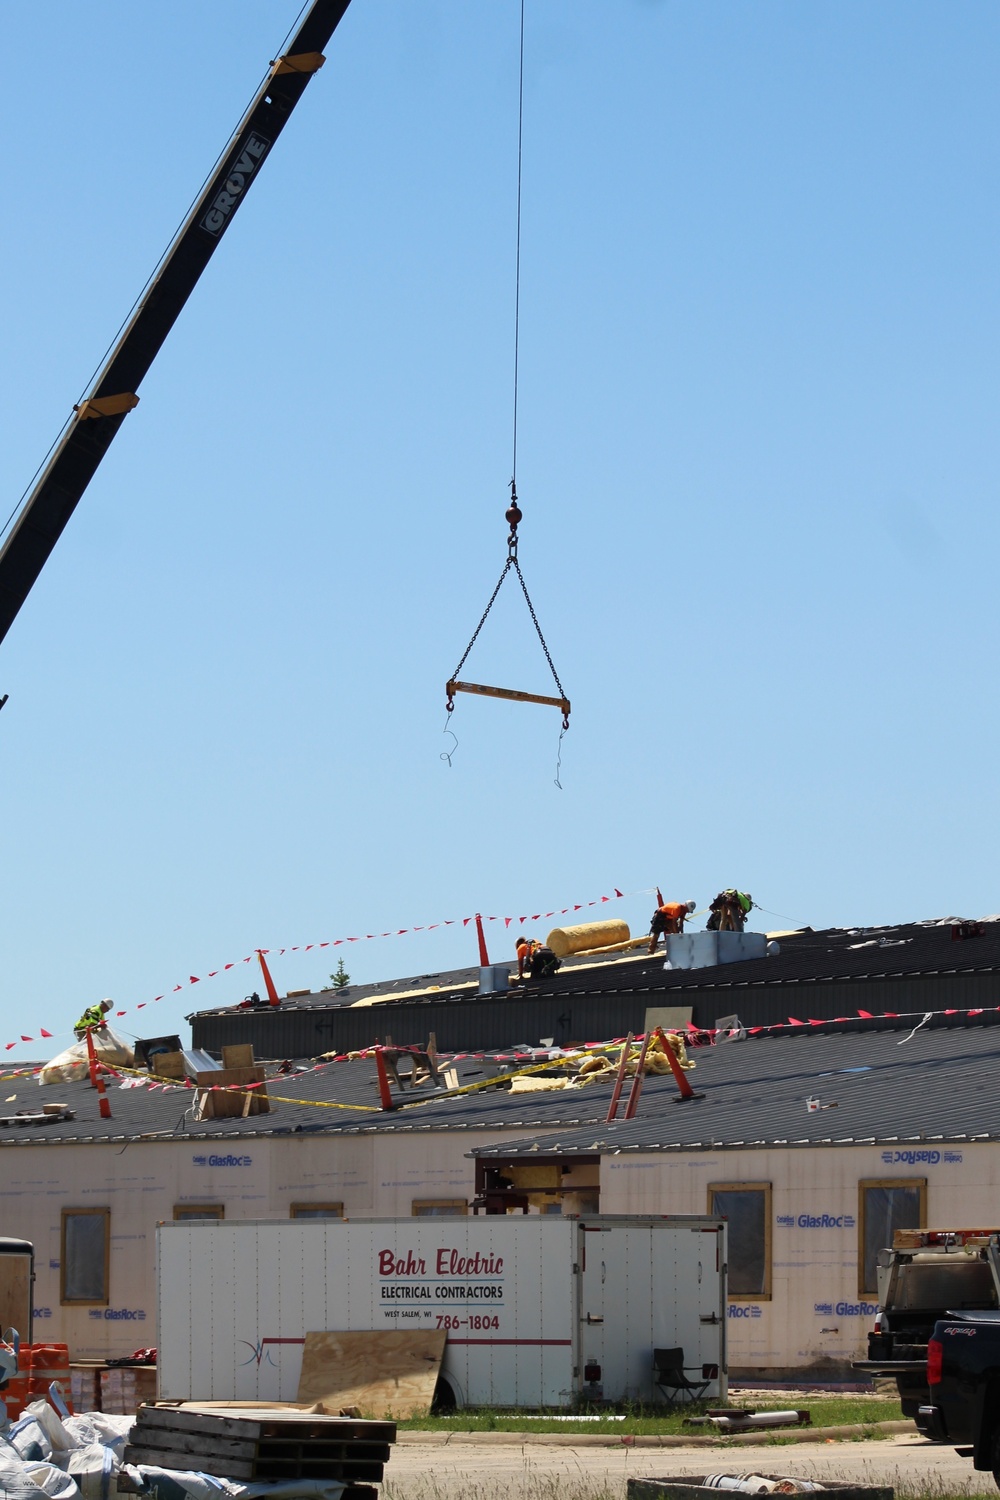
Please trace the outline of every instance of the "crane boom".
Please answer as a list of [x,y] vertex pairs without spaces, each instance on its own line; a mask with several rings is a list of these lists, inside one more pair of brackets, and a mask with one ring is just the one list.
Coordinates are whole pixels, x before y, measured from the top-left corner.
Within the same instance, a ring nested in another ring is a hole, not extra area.
[[4,639],[68,521],[128,413],[137,403],[139,386],[312,76],[323,65],[323,50],[346,11],[351,0],[314,0],[282,56],[271,64],[268,76],[233,136],[221,164],[197,200],[136,307],[85,400],[80,405],[25,502],[0,553],[0,642]]

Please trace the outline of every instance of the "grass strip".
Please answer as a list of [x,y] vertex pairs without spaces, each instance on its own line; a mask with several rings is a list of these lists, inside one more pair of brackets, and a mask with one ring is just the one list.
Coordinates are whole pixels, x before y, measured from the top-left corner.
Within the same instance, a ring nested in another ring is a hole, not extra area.
[[[669,1434],[691,1438],[709,1436],[712,1429],[684,1426],[684,1416],[704,1414],[705,1403],[695,1403],[665,1413],[662,1408],[619,1407],[614,1415],[625,1420],[611,1420],[606,1415],[595,1421],[565,1421],[563,1411],[526,1423],[518,1411],[472,1408],[444,1415],[416,1417],[398,1422],[399,1431],[450,1432],[488,1432],[586,1434],[611,1436]],[[797,1408],[810,1410],[812,1428],[762,1429],[752,1435],[766,1434],[776,1440],[826,1427],[869,1426],[903,1420],[899,1401],[881,1397],[846,1397],[824,1397],[813,1400],[772,1400],[728,1404],[728,1410],[776,1411]],[[731,1440],[730,1435],[717,1434],[721,1442]],[[710,1403],[714,1409],[721,1409],[724,1403]]]

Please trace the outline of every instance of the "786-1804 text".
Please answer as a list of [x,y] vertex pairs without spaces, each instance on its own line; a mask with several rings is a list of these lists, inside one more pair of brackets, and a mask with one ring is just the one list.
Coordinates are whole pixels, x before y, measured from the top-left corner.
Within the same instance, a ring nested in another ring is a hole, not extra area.
[[496,1316],[472,1314],[468,1319],[461,1319],[456,1315],[437,1315],[436,1327],[446,1329],[456,1329],[465,1326],[475,1330],[499,1329],[499,1318]]

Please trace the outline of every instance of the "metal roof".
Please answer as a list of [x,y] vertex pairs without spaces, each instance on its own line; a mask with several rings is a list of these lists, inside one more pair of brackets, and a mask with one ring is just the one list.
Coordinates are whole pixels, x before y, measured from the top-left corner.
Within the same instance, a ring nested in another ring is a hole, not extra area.
[[578,956],[547,982],[489,995],[449,989],[449,984],[468,977],[470,970],[421,977],[422,994],[359,1009],[311,996],[255,1011],[237,1009],[196,1013],[192,1018],[194,1045],[217,1049],[228,1042],[251,1041],[259,1056],[310,1056],[365,1047],[390,1032],[396,1042],[419,1042],[433,1030],[439,1047],[449,1050],[495,1048],[552,1035],[558,1044],[580,1043],[642,1030],[647,1006],[691,1005],[697,1025],[710,1027],[718,1017],[737,1011],[747,1023],[766,1024],[795,1015],[828,1018],[852,1014],[858,1009],[904,1011],[991,1004],[1000,965],[1000,920],[983,920],[980,935],[955,942],[952,919],[884,928],[804,930],[781,938],[776,956],[691,970],[665,970],[663,955]]
[[[844,1027],[793,1027],[696,1051],[697,1070],[690,1078],[703,1099],[677,1104],[677,1089],[644,1090],[636,1119],[586,1128],[477,1148],[476,1156],[640,1152],[769,1146],[883,1143],[907,1165],[929,1164],[928,1151],[941,1161],[944,1144],[1000,1138],[1000,1011],[987,1014],[924,1018],[919,1015]],[[806,1100],[817,1097],[821,1108],[810,1113]]]
[[[688,1076],[705,1099],[679,1105],[673,1076],[646,1078],[635,1120],[605,1125],[612,1080],[551,1092],[519,1093],[493,1086],[451,1098],[416,1089],[413,1107],[380,1111],[372,1059],[336,1062],[268,1079],[271,1114],[196,1122],[191,1117],[192,1089],[109,1085],[113,1120],[100,1120],[97,1095],[87,1082],[41,1088],[33,1077],[7,1081],[16,1098],[7,1109],[37,1109],[42,1102],[66,1102],[75,1112],[75,1120],[0,1129],[0,1142],[11,1144],[198,1139],[223,1142],[254,1136],[322,1132],[329,1135],[424,1131],[502,1131],[511,1139],[478,1153],[508,1155],[540,1150],[561,1152],[684,1150],[721,1146],[869,1142],[937,1142],[1000,1137],[1000,1009],[783,1026],[734,1042],[691,1048],[696,1070]],[[456,1063],[461,1084],[485,1082],[485,1058],[469,1057]],[[804,1101],[812,1095],[826,1107],[809,1114]]]
[[[585,1089],[546,1093],[515,1094],[490,1086],[471,1094],[440,1097],[425,1086],[393,1095],[402,1107],[387,1113],[380,1109],[374,1060],[369,1058],[323,1064],[298,1073],[268,1076],[267,1087],[271,1108],[268,1114],[196,1121],[191,1117],[196,1095],[192,1086],[106,1081],[113,1119],[100,1119],[98,1095],[87,1081],[41,1087],[35,1077],[8,1078],[7,1116],[19,1110],[38,1111],[44,1103],[66,1103],[76,1117],[44,1124],[0,1125],[1,1144],[60,1144],[98,1141],[200,1139],[222,1142],[251,1137],[323,1132],[365,1132],[391,1130],[494,1129],[524,1131],[536,1128],[572,1127],[605,1118],[611,1085],[594,1084]],[[455,1063],[461,1086],[485,1081],[484,1058],[466,1058]]]

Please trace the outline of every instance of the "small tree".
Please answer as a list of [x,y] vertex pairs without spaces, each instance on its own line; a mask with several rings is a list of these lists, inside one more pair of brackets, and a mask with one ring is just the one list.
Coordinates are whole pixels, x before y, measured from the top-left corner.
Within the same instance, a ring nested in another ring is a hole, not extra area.
[[350,982],[350,974],[346,971],[342,955],[338,961],[337,967],[334,973],[329,976],[332,989],[340,990],[348,986]]

